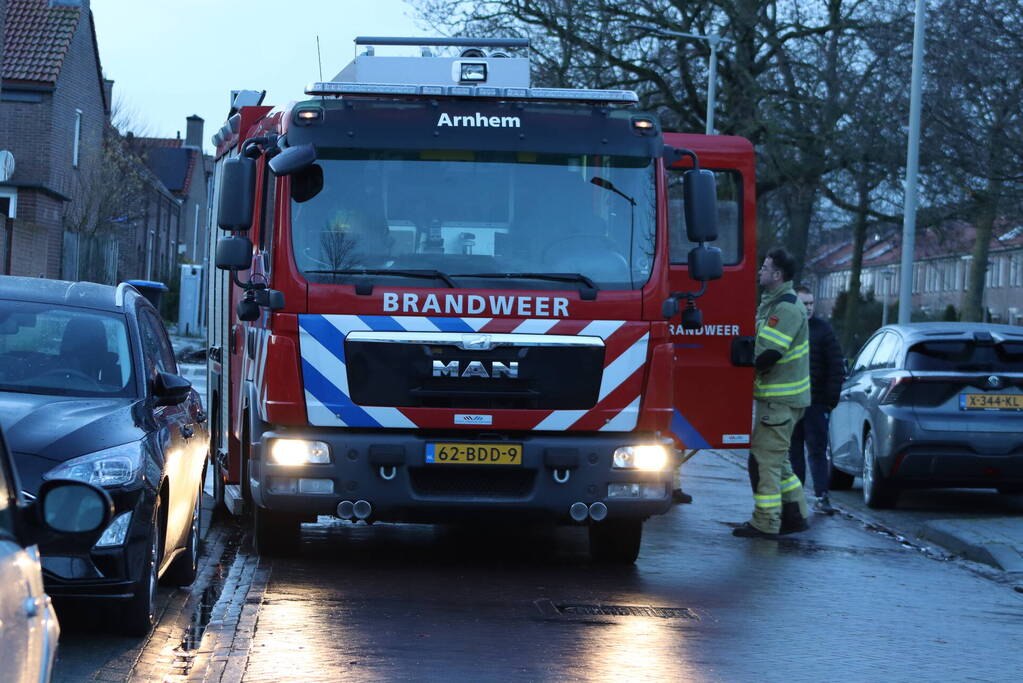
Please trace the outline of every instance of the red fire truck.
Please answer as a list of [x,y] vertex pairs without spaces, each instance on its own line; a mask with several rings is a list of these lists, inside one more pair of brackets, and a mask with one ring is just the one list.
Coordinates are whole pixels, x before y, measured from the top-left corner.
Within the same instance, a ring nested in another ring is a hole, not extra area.
[[[262,93],[236,91],[229,120],[216,135],[216,266],[209,283],[209,397],[220,493],[231,510],[250,509],[259,552],[293,549],[301,523],[326,514],[353,521],[438,522],[493,518],[587,524],[593,558],[623,563],[636,560],[644,519],[669,509],[672,472],[683,449],[743,447],[749,442],[752,373],[746,353],[754,319],[754,160],[751,145],[742,138],[662,133],[657,116],[637,110],[634,92],[531,87],[528,59],[508,55],[528,46],[521,40],[358,38],[365,51],[331,81],[308,85],[308,99],[277,110],[262,104]],[[405,45],[420,47],[423,56],[379,56],[374,49]],[[432,56],[435,47],[458,56]]]

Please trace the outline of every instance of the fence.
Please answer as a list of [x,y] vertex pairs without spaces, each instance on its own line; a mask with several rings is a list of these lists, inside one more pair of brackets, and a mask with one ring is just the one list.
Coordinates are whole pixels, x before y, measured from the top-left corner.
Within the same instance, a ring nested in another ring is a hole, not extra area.
[[107,235],[88,235],[80,233],[64,232],[62,256],[62,278],[69,280],[82,280],[105,284],[117,284],[118,244],[117,239]]

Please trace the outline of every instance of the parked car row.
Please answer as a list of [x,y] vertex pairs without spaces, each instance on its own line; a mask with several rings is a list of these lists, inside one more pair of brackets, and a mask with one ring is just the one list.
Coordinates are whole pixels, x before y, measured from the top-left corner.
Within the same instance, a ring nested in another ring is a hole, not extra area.
[[[41,565],[43,586],[56,602],[70,598],[120,611],[115,621],[129,634],[147,634],[154,622],[157,580],[177,585],[190,585],[198,567],[202,504],[201,495],[209,443],[201,399],[179,373],[168,335],[154,306],[134,288],[3,276],[0,280],[0,422],[14,467],[3,480],[8,487],[17,480],[17,489],[6,491],[11,525],[4,533],[21,542],[29,564]],[[103,518],[96,535],[83,535],[89,522]],[[38,589],[39,611],[46,612],[49,604]],[[19,526],[50,530],[45,533],[19,531]],[[97,501],[111,509],[97,518]],[[9,589],[16,582],[1,580],[0,591]],[[40,631],[52,640],[56,626]],[[8,633],[0,633],[3,648],[8,647]],[[0,615],[5,630],[12,623]],[[7,653],[0,651],[6,672]],[[6,513],[0,500],[0,519]],[[88,484],[73,488],[68,482]]]
[[895,507],[902,489],[950,487],[992,488],[1009,495],[1023,494],[1023,329],[1014,326],[973,323],[919,323],[881,327],[866,343],[852,362],[837,405],[832,413],[829,428],[829,442],[832,458],[831,488],[850,489],[855,476],[862,476],[864,501],[872,508]]

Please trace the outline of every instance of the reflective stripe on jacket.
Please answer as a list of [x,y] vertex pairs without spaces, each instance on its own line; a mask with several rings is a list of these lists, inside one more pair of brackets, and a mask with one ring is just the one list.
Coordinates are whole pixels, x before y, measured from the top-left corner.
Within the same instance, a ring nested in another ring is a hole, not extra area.
[[781,357],[768,371],[756,373],[754,383],[754,399],[774,401],[795,407],[806,407],[810,405],[809,345],[807,318],[804,307],[799,303],[790,281],[777,291],[764,293],[758,310],[754,357],[758,357],[763,352],[773,350],[781,353]]

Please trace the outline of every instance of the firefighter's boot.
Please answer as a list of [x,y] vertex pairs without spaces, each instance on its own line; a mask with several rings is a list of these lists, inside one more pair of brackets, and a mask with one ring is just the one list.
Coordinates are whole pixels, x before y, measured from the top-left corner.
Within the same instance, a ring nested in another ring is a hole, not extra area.
[[784,535],[805,531],[809,529],[809,525],[806,518],[802,514],[799,506],[797,502],[785,502],[782,506],[782,516],[779,534]]

